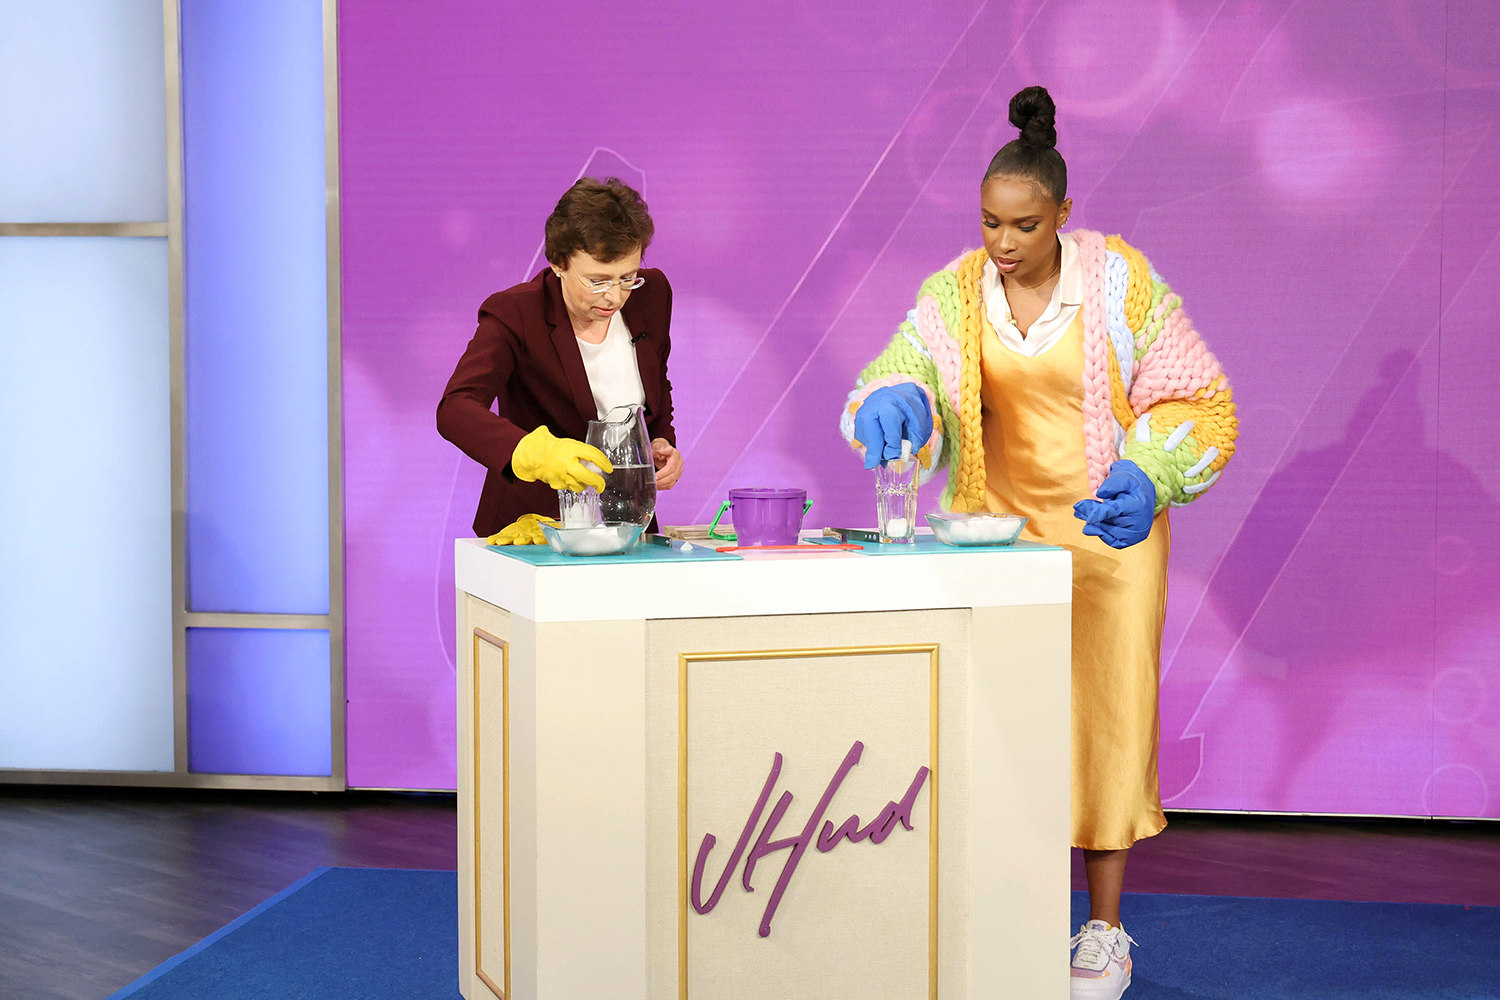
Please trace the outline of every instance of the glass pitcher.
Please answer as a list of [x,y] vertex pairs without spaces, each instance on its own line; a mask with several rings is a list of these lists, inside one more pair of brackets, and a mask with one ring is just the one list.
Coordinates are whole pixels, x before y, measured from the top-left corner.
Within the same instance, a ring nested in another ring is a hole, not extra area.
[[654,515],[657,493],[654,463],[643,407],[636,403],[613,407],[602,419],[589,421],[586,443],[599,449],[611,463],[614,471],[604,475],[605,489],[597,493],[592,489],[579,493],[558,491],[564,525],[586,521],[590,523],[628,522],[647,526]]

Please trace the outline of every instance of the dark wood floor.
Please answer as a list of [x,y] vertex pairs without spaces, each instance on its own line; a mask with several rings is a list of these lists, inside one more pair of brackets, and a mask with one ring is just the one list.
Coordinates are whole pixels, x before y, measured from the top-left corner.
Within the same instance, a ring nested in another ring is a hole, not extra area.
[[321,865],[451,869],[456,867],[455,799],[450,795],[209,793],[0,789],[0,997],[4,1000],[100,1000]]
[[[355,793],[322,795],[0,788],[0,1000],[100,1000],[320,865],[451,869],[456,866],[455,810],[452,796]],[[1173,814],[1169,831],[1133,850],[1126,885],[1132,891],[1500,905],[1500,824],[1301,820]],[[1075,886],[1081,887],[1081,866],[1075,866]]]

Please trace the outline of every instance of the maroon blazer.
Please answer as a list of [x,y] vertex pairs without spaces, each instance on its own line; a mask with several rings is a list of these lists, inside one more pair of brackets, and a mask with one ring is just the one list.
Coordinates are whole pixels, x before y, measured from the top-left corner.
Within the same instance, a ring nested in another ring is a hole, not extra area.
[[[597,410],[558,278],[549,267],[530,281],[491,295],[480,307],[477,331],[457,365],[437,409],[438,433],[488,469],[473,527],[479,538],[494,534],[525,513],[559,515],[556,491],[541,482],[519,482],[510,468],[511,455],[522,437],[544,424],[555,436],[583,440]],[[676,444],[668,370],[671,288],[661,270],[641,269],[647,283],[630,294],[621,310],[634,342],[651,436]]]

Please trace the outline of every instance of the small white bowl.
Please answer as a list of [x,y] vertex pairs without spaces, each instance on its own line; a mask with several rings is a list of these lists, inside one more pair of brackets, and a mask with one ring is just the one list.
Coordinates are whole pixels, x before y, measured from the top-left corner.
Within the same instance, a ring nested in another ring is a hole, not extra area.
[[961,547],[976,546],[1000,546],[1014,544],[1028,521],[1025,517],[1003,513],[982,512],[966,513],[934,512],[926,515],[936,538],[944,544]]
[[607,522],[599,526],[557,527],[543,523],[541,527],[550,549],[556,553],[574,556],[605,556],[622,554],[634,546],[644,530],[644,526],[631,522]]

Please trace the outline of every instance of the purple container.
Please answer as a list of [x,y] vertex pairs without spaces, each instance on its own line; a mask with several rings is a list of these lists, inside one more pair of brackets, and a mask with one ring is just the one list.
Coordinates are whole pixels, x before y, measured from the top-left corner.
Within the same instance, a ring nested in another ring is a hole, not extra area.
[[806,503],[806,491],[802,489],[778,488],[744,488],[729,490],[729,508],[736,535],[736,544],[740,546],[790,545],[797,544],[804,515],[812,504]]

